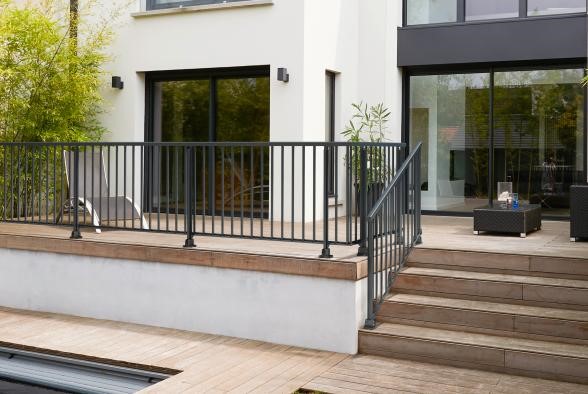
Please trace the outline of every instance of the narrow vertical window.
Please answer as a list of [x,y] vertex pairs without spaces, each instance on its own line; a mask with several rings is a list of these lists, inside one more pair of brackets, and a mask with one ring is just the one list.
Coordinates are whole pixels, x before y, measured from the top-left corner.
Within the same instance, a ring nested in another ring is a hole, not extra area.
[[[327,70],[326,74],[325,89],[325,131],[326,141],[331,142],[335,142],[335,104],[336,82],[336,74]],[[329,167],[327,173],[329,177],[328,183],[329,187],[328,191],[331,196],[336,195],[335,178],[335,150],[331,149],[329,152]]]

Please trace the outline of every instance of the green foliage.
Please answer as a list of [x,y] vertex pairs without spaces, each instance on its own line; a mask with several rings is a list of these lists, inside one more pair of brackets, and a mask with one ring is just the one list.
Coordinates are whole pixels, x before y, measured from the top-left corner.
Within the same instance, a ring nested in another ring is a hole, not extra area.
[[103,80],[102,64],[108,59],[105,50],[111,39],[111,30],[106,26],[93,26],[83,25],[83,17],[78,28],[80,38],[69,32],[69,20],[66,6],[53,1],[44,1],[38,6],[17,7],[9,0],[0,0],[0,141],[10,142],[31,141],[71,141],[98,140],[105,130],[96,121],[103,101],[99,91]]
[[[366,103],[352,104],[355,111],[351,119],[341,134],[350,142],[365,142],[380,143],[385,141],[385,135],[387,131],[387,125],[391,114],[388,108],[382,103],[370,106]],[[385,183],[387,177],[391,174],[391,170],[386,163],[385,150],[381,148],[368,149],[368,156],[367,175],[369,184],[376,183]],[[346,156],[346,161],[351,167],[352,172],[358,179],[361,172],[361,158],[359,148],[354,148],[350,158]]]
[[390,111],[381,103],[371,106],[366,103],[361,102],[358,104],[351,104],[356,111],[342,133],[351,142],[382,142],[385,138],[385,134],[390,115]]

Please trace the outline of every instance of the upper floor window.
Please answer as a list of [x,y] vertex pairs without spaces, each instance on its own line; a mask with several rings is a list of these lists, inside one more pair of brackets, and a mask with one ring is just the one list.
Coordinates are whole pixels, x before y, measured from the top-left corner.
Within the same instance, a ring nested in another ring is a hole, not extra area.
[[470,21],[490,19],[515,18],[519,16],[519,0],[499,0],[495,1],[483,0],[466,0],[466,8],[465,17],[466,21]]
[[168,8],[174,8],[184,6],[193,6],[215,4],[221,4],[234,2],[245,1],[247,0],[147,0],[147,10],[161,9]]
[[500,19],[576,13],[585,13],[587,9],[587,0],[404,0],[405,10],[405,25],[416,25],[463,22]]
[[527,7],[528,7],[527,11],[529,16],[549,15],[557,14],[586,12],[586,0],[528,0]]
[[457,0],[406,0],[406,19],[408,25],[427,24],[439,23],[456,22],[457,20]]

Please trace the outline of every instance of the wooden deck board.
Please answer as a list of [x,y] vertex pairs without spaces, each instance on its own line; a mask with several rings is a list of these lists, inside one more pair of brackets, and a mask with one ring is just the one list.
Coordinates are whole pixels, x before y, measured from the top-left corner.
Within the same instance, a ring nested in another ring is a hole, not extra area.
[[372,356],[359,355],[344,360],[308,383],[303,386],[305,390],[317,390],[332,393],[366,392],[371,393],[395,393],[399,392],[422,393],[502,393],[508,394],[527,393],[547,394],[552,393],[566,393],[573,394],[588,393],[588,386],[501,374],[411,361],[383,358]]
[[340,354],[273,344],[256,341],[175,330],[52,314],[23,311],[0,308],[0,343],[16,346],[122,365],[147,368],[152,370],[179,371],[177,375],[143,391],[143,393],[254,393],[291,393],[300,388],[336,393],[380,393],[395,392],[428,393],[433,392],[446,393],[568,393],[573,394],[588,393],[588,386],[550,381],[401,360],[359,355],[352,357]]
[[473,218],[459,217],[422,216],[423,234],[423,243],[420,248],[449,250],[470,251],[505,253],[521,255],[578,258],[586,258],[588,254],[588,242],[570,242],[570,223],[565,221],[551,221],[543,220],[542,229],[528,234],[527,238],[522,239],[516,234],[482,233],[478,235],[473,235]]

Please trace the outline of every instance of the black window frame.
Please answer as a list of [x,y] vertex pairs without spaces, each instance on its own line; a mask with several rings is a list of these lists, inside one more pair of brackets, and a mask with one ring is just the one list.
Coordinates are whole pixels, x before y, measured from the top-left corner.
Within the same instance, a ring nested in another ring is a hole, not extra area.
[[[252,66],[221,68],[199,69],[164,71],[154,71],[145,73],[145,106],[144,141],[153,141],[154,137],[153,132],[154,102],[154,98],[153,94],[155,83],[159,82],[189,80],[210,80],[211,98],[216,97],[216,81],[220,79],[237,78],[245,78],[270,77],[270,65],[261,65],[259,66]],[[216,101],[212,100],[210,104],[210,109],[211,117],[209,121],[209,140],[212,141],[216,140],[216,126],[215,122],[216,112]]]
[[471,23],[478,23],[525,19],[549,18],[573,15],[585,15],[588,11],[588,0],[586,0],[586,11],[578,13],[566,13],[545,15],[531,16],[528,15],[528,0],[519,0],[519,13],[518,17],[514,18],[486,19],[481,19],[469,21],[466,20],[466,7],[467,0],[457,0],[456,3],[457,10],[456,11],[456,21],[437,23],[411,24],[413,25],[407,24],[408,18],[408,10],[407,3],[413,0],[403,0],[403,4],[402,27],[416,27],[438,25],[445,25]]
[[147,11],[155,10],[168,9],[193,6],[205,5],[220,4],[224,4],[228,3],[248,1],[249,0],[185,0],[175,1],[171,3],[165,4],[157,4],[155,0],[147,0],[146,5]]
[[[192,80],[210,80],[210,85],[209,121],[208,138],[209,142],[217,141],[217,122],[217,102],[216,98],[217,92],[217,81],[222,79],[243,78],[255,78],[266,77],[271,79],[271,67],[268,65],[260,65],[258,66],[251,66],[220,68],[198,69],[163,71],[153,71],[145,73],[145,101],[144,124],[144,141],[149,142],[154,142],[154,112],[155,104],[154,89],[157,82]],[[151,195],[147,191],[151,189],[149,183],[151,178],[148,165],[144,167],[144,197],[143,206],[152,210],[150,201]],[[208,201],[213,201],[212,188],[209,188]],[[214,162],[210,161],[208,163],[209,168],[214,167]]]

